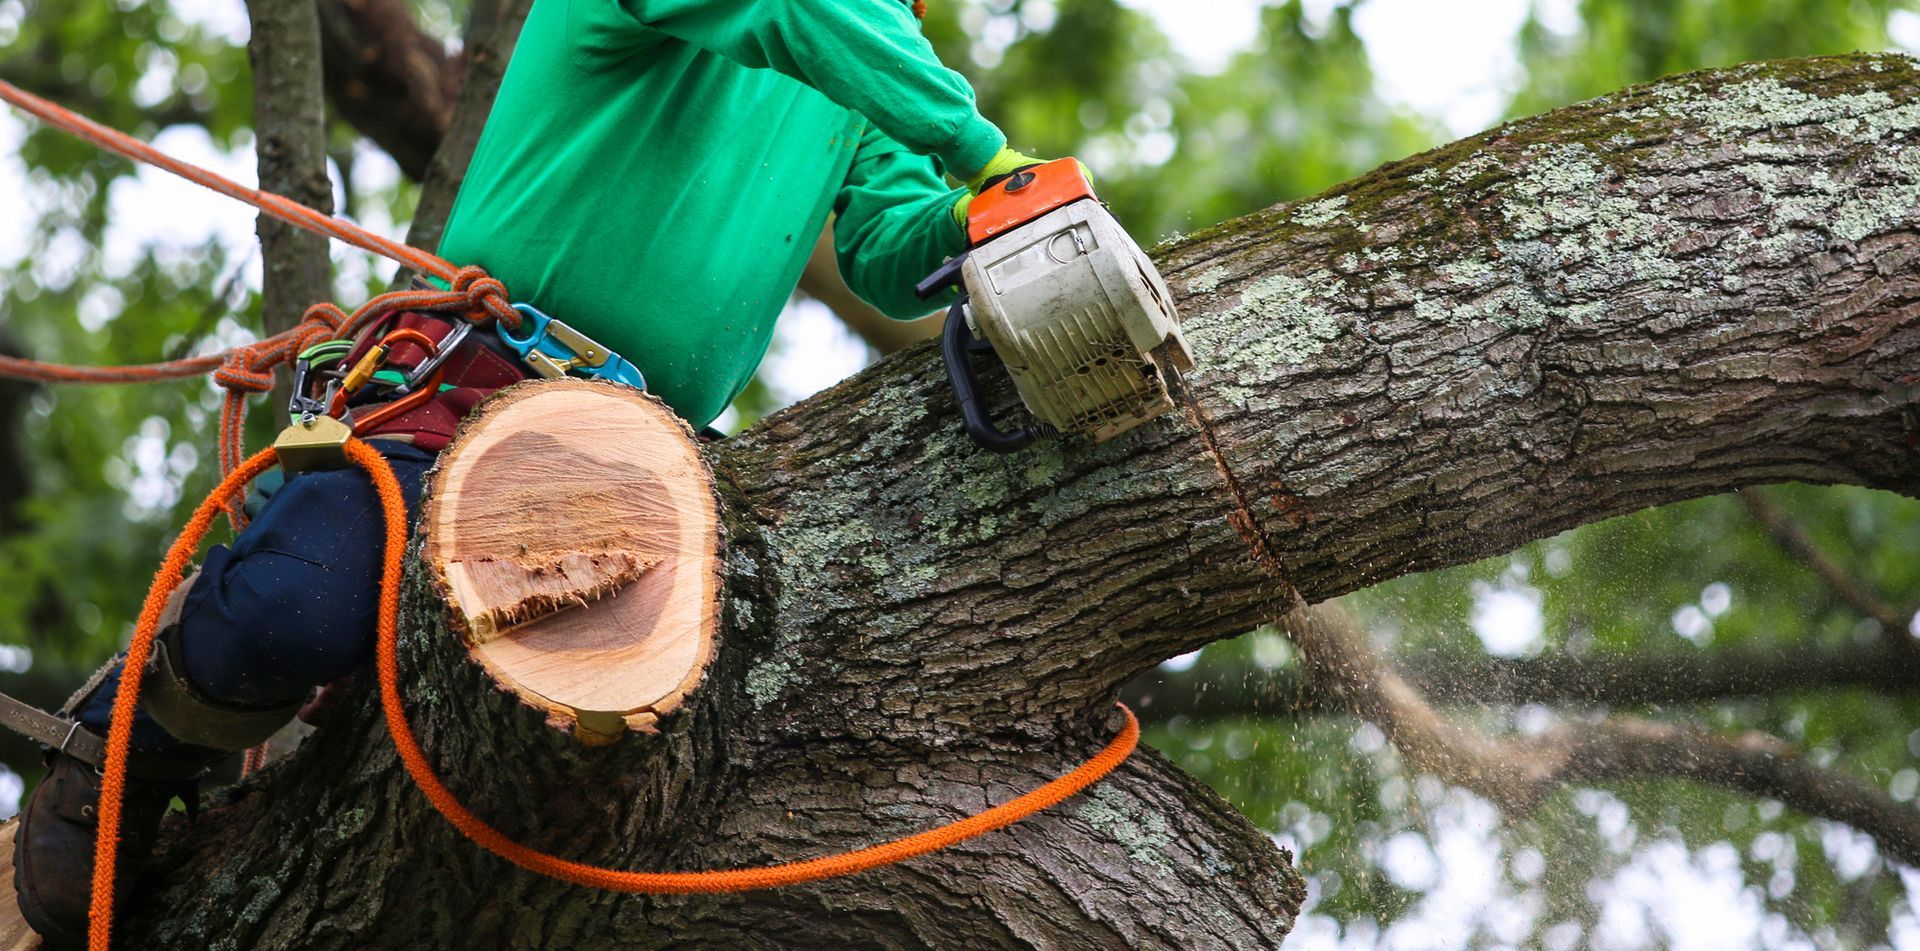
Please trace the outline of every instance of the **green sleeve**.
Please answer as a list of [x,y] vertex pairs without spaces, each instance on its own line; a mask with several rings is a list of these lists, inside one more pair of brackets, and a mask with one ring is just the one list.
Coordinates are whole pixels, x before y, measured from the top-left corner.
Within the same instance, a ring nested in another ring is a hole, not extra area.
[[951,291],[932,300],[919,300],[913,292],[916,284],[965,247],[965,236],[952,217],[952,205],[966,189],[949,189],[928,157],[916,155],[878,129],[868,125],[835,203],[834,239],[841,274],[855,293],[891,318],[908,319],[921,316],[951,301]]
[[1006,142],[1000,130],[978,113],[972,89],[963,77],[941,65],[904,0],[619,0],[632,17],[649,27],[752,68],[771,68],[814,88],[836,103],[862,115],[912,151],[940,158],[948,171],[962,180],[981,169]]

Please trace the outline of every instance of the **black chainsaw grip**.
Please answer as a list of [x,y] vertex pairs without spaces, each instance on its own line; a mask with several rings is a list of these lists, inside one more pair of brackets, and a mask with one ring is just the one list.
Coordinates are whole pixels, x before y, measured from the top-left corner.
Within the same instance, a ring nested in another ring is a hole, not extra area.
[[942,335],[942,352],[950,383],[967,432],[982,447],[995,452],[1012,452],[1031,443],[1037,434],[1030,427],[1009,434],[997,428],[989,418],[970,353],[974,340],[963,310],[967,299],[964,293],[949,309]]

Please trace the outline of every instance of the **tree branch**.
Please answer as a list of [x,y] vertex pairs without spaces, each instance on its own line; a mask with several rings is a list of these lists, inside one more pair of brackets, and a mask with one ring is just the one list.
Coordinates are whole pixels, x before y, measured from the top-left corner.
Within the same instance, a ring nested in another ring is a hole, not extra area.
[[[1728,649],[1715,651],[1661,651],[1635,654],[1551,655],[1533,658],[1504,658],[1437,653],[1398,659],[1394,664],[1398,673],[1431,702],[1442,705],[1531,704],[1625,707],[1693,703],[1798,692],[1858,688],[1899,695],[1920,691],[1920,664],[1910,652],[1887,644],[1859,650],[1831,650],[1814,647]],[[1207,719],[1345,711],[1322,687],[1296,667],[1223,676],[1204,662],[1183,672],[1151,671],[1129,685],[1122,694],[1143,713],[1162,720],[1176,716]]]
[[[1919,186],[1920,126],[1901,105],[1920,95],[1920,78],[1905,57],[1838,57],[1691,75],[1501,127],[1457,145],[1385,167],[1320,199],[1263,211],[1160,250],[1200,365],[1187,380],[1208,435],[1178,414],[1104,444],[1047,441],[1012,455],[982,454],[960,431],[935,349],[917,345],[719,445],[715,465],[732,476],[773,544],[771,660],[791,671],[793,714],[820,728],[882,733],[898,724],[874,700],[901,690],[936,696],[958,716],[1044,734],[1166,658],[1268,622],[1286,590],[1247,542],[1257,538],[1308,601],[1321,601],[1401,575],[1485,558],[1584,522],[1749,485],[1797,479],[1916,489],[1920,462],[1906,419],[1916,388],[1904,380],[1920,357],[1920,209],[1888,198],[1874,215],[1842,225],[1846,203]],[[843,640],[878,632],[895,664],[849,671]],[[1800,110],[1729,137],[1761,91]],[[1745,150],[1769,156],[1771,197],[1730,164]],[[1816,180],[1857,181],[1857,191],[1811,199],[1796,189]],[[1010,387],[998,386],[994,412],[1015,419]]]
[[[444,224],[480,136],[532,0],[476,0],[471,8],[464,55],[466,66],[457,101],[428,167],[406,243],[429,250],[437,247]],[[404,269],[395,280],[403,283],[410,278]]]
[[855,294],[841,275],[835,254],[831,221],[817,239],[802,274],[798,290],[825,304],[850,329],[872,348],[883,355],[898,351],[916,342],[938,336],[945,314],[936,314],[909,321],[895,320],[882,313]]
[[1346,708],[1379,727],[1414,770],[1429,773],[1490,800],[1511,816],[1525,817],[1547,798],[1572,783],[1646,777],[1685,779],[1779,800],[1806,813],[1843,822],[1874,838],[1885,852],[1910,865],[1920,865],[1920,811],[1896,802],[1884,790],[1806,762],[1799,752],[1777,738],[1756,731],[1724,738],[1699,729],[1624,717],[1558,727],[1539,737],[1502,741],[1470,730],[1433,709],[1424,697],[1380,659],[1348,612],[1335,606],[1321,605],[1290,613],[1280,624],[1302,651],[1312,672]]
[[[248,48],[254,82],[254,120],[260,186],[323,212],[332,210],[332,187],[326,171],[325,101],[322,94],[318,20],[312,0],[249,0],[248,7],[253,26]],[[262,304],[263,332],[270,335],[294,326],[309,306],[331,298],[331,269],[327,240],[262,214],[257,221],[264,263]],[[276,405],[284,405],[284,397],[276,389]]]
[[[1552,113],[1378,171],[1313,202],[1278,207],[1161,249],[1200,367],[1187,381],[1195,409],[1102,444],[1050,442],[1007,455],[984,453],[961,433],[938,358],[923,344],[707,449],[725,524],[719,647],[701,685],[651,733],[587,750],[499,691],[414,578],[400,649],[409,712],[455,792],[513,836],[572,857],[624,867],[709,867],[813,855],[955,817],[1075,763],[1112,731],[1108,700],[1126,680],[1170,656],[1253,627],[1297,591],[1317,601],[1408,572],[1470,561],[1573,526],[1644,507],[1771,481],[1850,482],[1915,490],[1920,458],[1907,425],[1920,346],[1919,76],[1907,58],[1852,56],[1693,74]],[[132,906],[126,934],[158,946],[215,933],[255,947],[430,943],[432,912],[498,944],[535,919],[563,929],[527,943],[924,944],[935,926],[968,945],[1106,943],[1271,947],[1290,924],[1300,883],[1268,838],[1146,754],[1082,801],[996,836],[867,877],[742,898],[627,899],[523,876],[465,844],[422,804],[363,706],[166,852],[171,878]],[[1393,730],[1461,754],[1469,778],[1492,786],[1513,774],[1487,742],[1430,716],[1400,715]],[[1345,697],[1377,716],[1425,707],[1392,672],[1348,664]],[[154,912],[172,901],[195,912],[164,935]],[[206,902],[211,869],[246,893]],[[1301,640],[1317,665],[1337,671],[1348,658]],[[1016,412],[1003,384],[994,409]]]
[[433,156],[450,125],[467,65],[466,54],[448,55],[445,42],[420,28],[408,6],[399,0],[322,0],[318,4],[326,93],[339,115],[392,156],[407,176],[419,182],[427,176]]
[[124,98],[110,98],[99,95],[85,77],[71,79],[59,69],[60,58],[57,45],[44,38],[34,50],[9,50],[6,58],[0,58],[0,79],[100,121],[113,123],[116,118],[124,121],[131,117],[158,130],[177,125],[204,125],[209,115],[182,90],[175,89],[159,102],[149,107],[139,107]]
[[1920,646],[1908,633],[1912,618],[1912,612],[1904,614],[1882,599],[1819,548],[1801,525],[1789,514],[1756,489],[1746,489],[1737,493],[1749,511],[1781,548],[1816,574],[1840,600],[1862,615],[1877,622],[1887,640],[1913,651]]

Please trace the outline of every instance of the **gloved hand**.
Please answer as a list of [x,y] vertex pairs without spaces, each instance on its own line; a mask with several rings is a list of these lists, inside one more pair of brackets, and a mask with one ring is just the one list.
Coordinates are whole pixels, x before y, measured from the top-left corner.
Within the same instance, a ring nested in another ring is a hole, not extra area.
[[971,193],[978,194],[988,180],[1010,174],[1021,168],[1033,165],[1044,164],[1047,160],[1034,157],[1016,151],[1010,147],[1003,146],[980,171],[968,179],[966,183]]
[[[968,190],[957,199],[952,208],[953,220],[962,232],[966,231],[968,210],[973,197],[979,193],[988,181],[1010,174],[1022,168],[1034,165],[1044,164],[1048,161],[1021,153],[1004,145],[982,169],[967,181]],[[1086,165],[1075,160],[1090,185],[1094,178]]]

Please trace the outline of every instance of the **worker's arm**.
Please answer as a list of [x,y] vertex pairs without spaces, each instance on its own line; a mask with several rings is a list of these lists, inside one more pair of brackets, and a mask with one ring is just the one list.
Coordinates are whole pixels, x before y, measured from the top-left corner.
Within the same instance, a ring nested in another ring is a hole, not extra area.
[[857,112],[915,153],[940,157],[948,172],[963,180],[978,173],[1006,143],[1003,134],[977,111],[972,90],[964,78],[941,65],[904,0],[619,0],[631,16],[650,27],[753,68],[771,68],[811,86],[836,103]]
[[888,316],[903,320],[921,316],[951,300],[951,291],[929,302],[915,298],[914,285],[938,268],[944,260],[965,250],[965,235],[951,212],[957,199],[969,190],[947,188],[930,158],[916,154],[869,124],[835,203],[834,239],[841,272],[851,290]]

